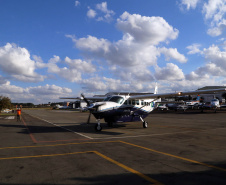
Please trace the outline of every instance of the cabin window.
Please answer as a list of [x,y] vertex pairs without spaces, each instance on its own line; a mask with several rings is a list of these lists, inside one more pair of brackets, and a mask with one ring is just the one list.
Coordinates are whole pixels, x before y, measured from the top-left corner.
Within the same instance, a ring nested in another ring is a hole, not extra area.
[[132,104],[130,99],[129,101],[128,99],[128,104],[131,105]]
[[125,100],[124,105],[128,105],[128,100]]
[[137,106],[138,105],[140,104],[139,101],[139,100],[135,100]]
[[132,105],[135,105],[135,100],[132,100]]
[[141,105],[144,105],[144,100],[141,100]]

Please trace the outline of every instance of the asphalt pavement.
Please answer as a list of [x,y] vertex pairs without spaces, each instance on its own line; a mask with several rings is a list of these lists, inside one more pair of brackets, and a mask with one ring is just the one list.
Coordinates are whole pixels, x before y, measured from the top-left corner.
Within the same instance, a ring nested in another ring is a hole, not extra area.
[[18,123],[15,117],[3,116],[0,115],[0,185],[4,184],[11,185],[23,185],[27,184],[38,185],[43,184],[56,185],[79,184],[83,185],[128,184],[150,184],[183,185],[191,184],[198,185],[226,185],[226,111],[220,111],[216,113],[209,111],[202,113],[194,110],[186,112],[160,111],[156,111],[150,114],[146,119],[149,127],[144,129],[141,122],[123,123],[118,123],[109,128],[102,120],[103,131],[99,132],[94,131],[94,127],[96,120],[92,116],[90,122],[87,126],[88,113],[71,111],[51,110],[23,110],[22,115],[22,121]]

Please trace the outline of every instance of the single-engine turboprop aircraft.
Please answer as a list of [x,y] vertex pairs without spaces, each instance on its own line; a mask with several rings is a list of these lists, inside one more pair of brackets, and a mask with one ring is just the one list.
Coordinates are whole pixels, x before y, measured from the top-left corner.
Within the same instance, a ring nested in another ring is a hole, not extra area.
[[[100,122],[101,119],[104,119],[106,123],[110,126],[116,122],[123,122],[142,121],[143,125],[143,128],[147,128],[149,123],[145,121],[144,118],[147,117],[150,112],[154,110],[156,102],[160,100],[160,98],[180,96],[186,95],[190,95],[206,93],[215,93],[223,91],[226,91],[226,89],[203,90],[195,91],[182,92],[172,93],[157,94],[157,86],[156,86],[154,94],[153,93],[142,95],[131,95],[133,96],[127,95],[114,95],[106,97],[90,97],[88,98],[81,94],[82,99],[87,103],[87,108],[90,112],[87,123],[89,123],[91,114],[97,119],[97,123],[95,126],[95,131],[101,131],[102,129]],[[88,100],[95,100],[100,100],[100,102],[96,102],[91,104]],[[80,99],[78,98],[66,98],[62,97],[61,99]]]

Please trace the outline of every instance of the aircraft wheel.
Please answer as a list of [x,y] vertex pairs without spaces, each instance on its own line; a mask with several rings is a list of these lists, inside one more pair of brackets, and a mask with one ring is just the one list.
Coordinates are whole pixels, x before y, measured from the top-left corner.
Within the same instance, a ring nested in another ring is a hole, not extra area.
[[97,131],[101,131],[102,129],[101,125],[96,124],[95,127],[96,132]]
[[143,128],[147,128],[148,126],[148,122],[144,121],[143,124]]

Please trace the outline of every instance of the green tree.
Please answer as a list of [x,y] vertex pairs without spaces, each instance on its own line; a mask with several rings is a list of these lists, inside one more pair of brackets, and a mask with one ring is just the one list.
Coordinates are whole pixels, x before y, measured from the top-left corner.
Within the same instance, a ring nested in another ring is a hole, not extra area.
[[0,96],[0,110],[8,108],[9,109],[13,108],[12,107],[11,101],[10,98],[2,96]]

